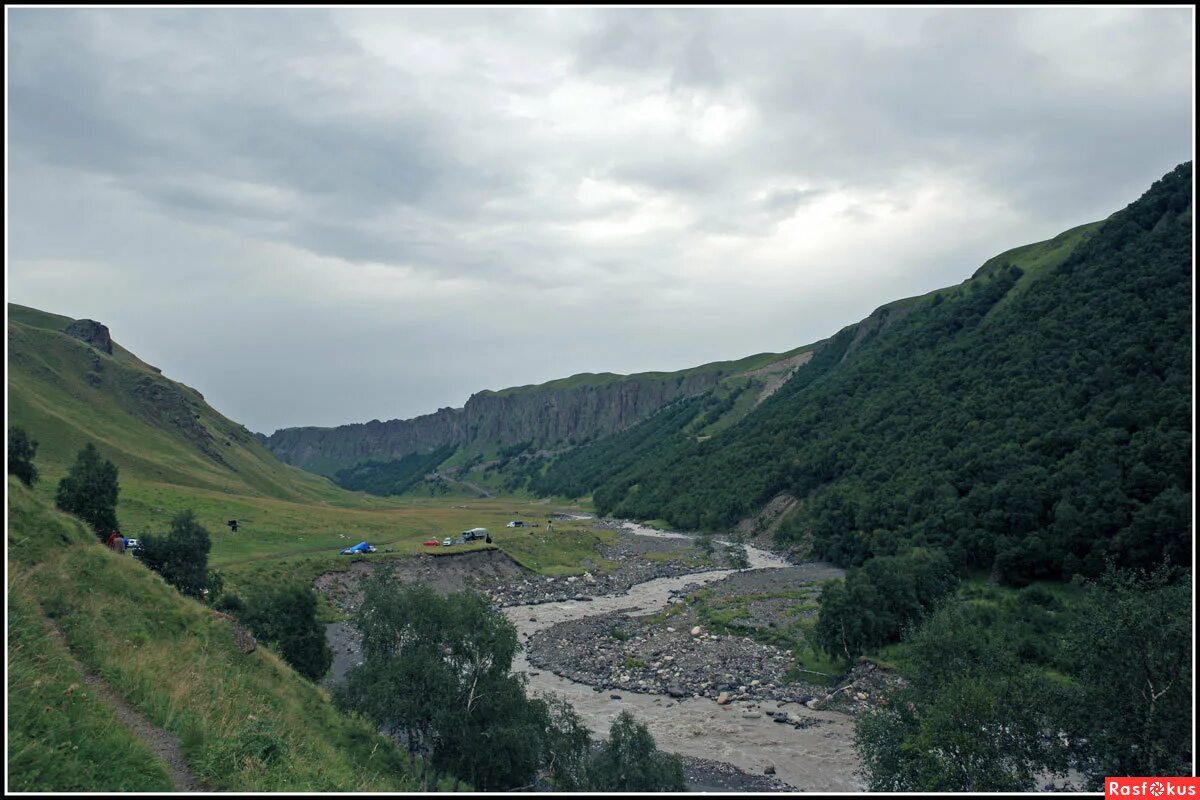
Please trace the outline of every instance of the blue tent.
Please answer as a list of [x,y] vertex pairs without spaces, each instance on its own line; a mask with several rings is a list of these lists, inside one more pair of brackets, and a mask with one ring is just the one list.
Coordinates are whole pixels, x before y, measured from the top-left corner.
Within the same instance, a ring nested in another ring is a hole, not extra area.
[[369,544],[365,540],[356,545],[343,551],[345,553],[364,553],[369,552],[370,548]]

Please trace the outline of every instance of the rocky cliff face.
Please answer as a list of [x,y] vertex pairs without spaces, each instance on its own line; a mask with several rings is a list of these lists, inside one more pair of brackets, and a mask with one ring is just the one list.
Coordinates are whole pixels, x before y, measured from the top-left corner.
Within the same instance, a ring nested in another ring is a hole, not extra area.
[[475,394],[467,401],[464,410],[467,426],[466,444],[489,443],[508,445],[531,440],[538,447],[573,441],[578,442],[625,429],[673,401],[705,392],[714,387],[721,378],[721,373],[706,372],[659,379],[632,378],[600,385],[496,393],[490,392]]
[[586,440],[625,429],[671,402],[712,389],[727,373],[716,370],[628,378],[568,387],[534,387],[473,394],[462,409],[444,408],[435,413],[408,420],[375,421],[329,428],[284,428],[265,438],[266,446],[284,461],[328,476],[343,467],[369,460],[389,460],[451,444],[481,452],[488,448],[530,441],[539,448]]
[[64,332],[79,339],[105,353],[112,355],[112,340],[108,327],[93,320],[87,319],[81,319],[73,322],[65,328]]
[[265,445],[284,461],[321,474],[331,475],[343,467],[371,460],[395,460],[411,453],[425,452],[450,444],[462,444],[466,428],[462,409],[443,408],[434,413],[407,420],[373,421],[329,428],[305,427],[282,429],[262,439]]

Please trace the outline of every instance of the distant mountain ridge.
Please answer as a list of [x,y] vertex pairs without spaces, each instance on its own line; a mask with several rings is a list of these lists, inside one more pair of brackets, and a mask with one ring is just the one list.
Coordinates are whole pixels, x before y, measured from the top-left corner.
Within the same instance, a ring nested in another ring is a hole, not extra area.
[[577,444],[624,430],[671,403],[711,391],[724,381],[743,376],[763,388],[794,370],[796,357],[812,350],[810,345],[779,354],[765,353],[734,361],[717,362],[675,372],[651,372],[628,375],[585,373],[547,383],[474,393],[461,409],[446,408],[411,419],[357,423],[329,428],[301,427],[280,429],[260,440],[283,461],[321,474],[332,475],[343,468],[369,461],[391,461],[451,445],[474,455],[527,442],[534,449],[555,448]]
[[[626,431],[676,402],[731,388],[731,383],[743,378],[752,384],[737,403],[723,412],[722,428],[737,421],[781,387],[828,339],[780,353],[764,353],[733,361],[716,362],[674,372],[650,372],[627,375],[584,373],[539,384],[476,392],[461,408],[444,408],[419,417],[322,427],[283,427],[270,435],[256,434],[262,443],[284,462],[334,478],[342,469],[367,463],[387,463],[449,447],[456,448],[463,456],[495,455],[498,450],[528,443],[530,451],[556,452]],[[1029,273],[1021,284],[1033,282],[1046,266],[1057,263],[1101,224],[1091,223],[1070,229],[1049,240],[1014,248],[987,261],[959,286],[989,276],[1000,266],[1018,260]],[[922,301],[939,292],[889,302],[850,327],[855,331],[847,355],[866,339],[903,318]],[[937,291],[954,292],[958,286]]]

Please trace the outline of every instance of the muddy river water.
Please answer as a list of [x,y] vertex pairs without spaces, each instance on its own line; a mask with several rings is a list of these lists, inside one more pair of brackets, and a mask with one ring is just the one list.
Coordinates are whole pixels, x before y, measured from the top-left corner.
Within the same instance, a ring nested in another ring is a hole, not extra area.
[[[859,764],[852,747],[853,719],[837,712],[811,710],[801,705],[770,702],[734,702],[723,706],[705,697],[676,700],[666,695],[620,692],[620,700],[611,699],[609,691],[597,692],[590,686],[565,679],[532,667],[521,653],[512,668],[530,675],[529,688],[534,693],[553,693],[568,700],[597,736],[605,736],[611,723],[622,710],[628,710],[649,728],[660,748],[672,752],[730,763],[748,772],[761,775],[768,764],[774,764],[777,777],[801,791],[862,791],[865,787],[855,773]],[[665,608],[673,591],[722,579],[735,570],[716,570],[639,583],[624,594],[598,597],[589,602],[567,602],[508,607],[503,611],[515,623],[522,643],[538,631],[569,620],[621,610],[633,616],[653,614]],[[746,546],[750,569],[779,568],[789,566],[784,560],[762,549]],[[775,722],[762,711],[776,710],[821,720],[821,724],[799,729]],[[689,538],[681,534],[664,533],[626,522],[629,532],[646,536]]]
[[[724,706],[704,696],[678,700],[667,695],[621,691],[617,700],[609,690],[597,692],[589,685],[572,681],[531,666],[522,651],[514,661],[513,671],[527,673],[531,694],[554,694],[569,701],[597,738],[606,737],[611,723],[622,710],[629,710],[639,722],[645,723],[661,749],[688,756],[726,762],[752,774],[763,775],[769,764],[775,767],[775,777],[801,791],[862,791],[865,787],[857,775],[858,762],[852,746],[853,718],[839,712],[811,710],[800,704],[769,701],[735,701]],[[645,581],[622,594],[599,596],[590,601],[568,601],[505,607],[504,612],[516,626],[522,644],[539,631],[563,622],[618,611],[634,616],[654,614],[670,604],[672,592],[720,580],[737,570],[724,569]],[[328,680],[338,680],[359,658],[354,634],[345,622],[328,625],[327,635],[335,650],[335,661]],[[770,569],[790,566],[782,558],[761,549],[746,545],[749,569]],[[818,720],[817,724],[802,728],[776,723],[763,712],[771,710]],[[662,532],[625,522],[628,533],[650,537],[691,538],[682,534]]]

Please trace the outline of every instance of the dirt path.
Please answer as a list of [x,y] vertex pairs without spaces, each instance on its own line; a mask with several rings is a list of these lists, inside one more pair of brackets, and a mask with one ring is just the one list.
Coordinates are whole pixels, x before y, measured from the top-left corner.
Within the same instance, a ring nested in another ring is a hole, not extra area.
[[[106,682],[88,669],[76,659],[76,663],[84,677],[85,684],[112,707],[119,720],[159,758],[166,766],[176,792],[199,792],[210,791],[195,775],[188,766],[180,748],[179,739],[176,735],[154,724],[133,707]],[[70,648],[64,635],[55,623],[47,617],[43,617],[51,634],[70,652]]]
[[475,492],[480,498],[490,499],[496,497],[490,491],[476,484],[469,481],[453,478],[442,472],[434,472],[435,476],[449,483],[459,485],[464,487],[470,491]]

